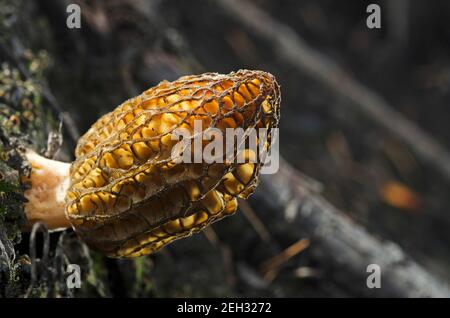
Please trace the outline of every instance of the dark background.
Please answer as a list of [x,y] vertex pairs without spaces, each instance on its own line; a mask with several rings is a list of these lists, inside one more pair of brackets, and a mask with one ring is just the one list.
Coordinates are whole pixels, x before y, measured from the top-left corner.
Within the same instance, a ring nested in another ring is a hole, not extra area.
[[[449,163],[437,153],[435,160],[426,160],[391,127],[382,123],[345,96],[342,91],[293,66],[276,44],[246,25],[245,20],[256,19],[250,12],[241,19],[226,9],[226,3],[211,0],[179,1],[100,1],[73,1],[81,6],[81,30],[71,30],[66,27],[66,1],[39,1],[26,7],[24,16],[33,16],[18,33],[26,34],[29,45],[36,52],[44,50],[48,65],[46,80],[61,109],[74,120],[66,129],[60,159],[70,161],[75,144],[68,134],[84,133],[96,119],[129,98],[165,79],[174,80],[182,75],[209,72],[226,73],[243,68],[270,71],[281,85],[282,99],[280,129],[280,152],[284,159],[302,173],[318,181],[322,187],[321,195],[354,222],[363,226],[370,236],[398,244],[406,254],[444,284],[450,279],[450,178],[441,169]],[[415,129],[427,134],[444,149],[450,149],[450,3],[446,1],[373,1],[381,6],[381,29],[368,29],[366,8],[370,1],[339,1],[323,0],[281,1],[255,0],[248,2],[303,40],[319,61],[324,57],[336,63],[348,76],[370,92],[384,99],[388,106],[410,121]],[[282,222],[266,230],[268,238],[255,228],[255,222],[267,228],[263,205],[254,197],[246,207],[252,211],[242,212],[213,225],[207,232],[176,242],[155,255],[132,262],[109,260],[92,253],[97,282],[74,294],[81,296],[326,296],[366,296],[365,279],[335,279],[341,269],[330,265],[320,254],[313,238],[300,228],[301,236],[288,234],[294,230]],[[292,253],[287,259],[279,256],[298,239],[308,240],[309,246]],[[266,265],[274,257],[281,262]],[[295,60],[302,61],[305,56],[295,55]],[[268,275],[267,266],[272,269],[273,276]],[[365,268],[361,268],[361,277],[365,276]]]

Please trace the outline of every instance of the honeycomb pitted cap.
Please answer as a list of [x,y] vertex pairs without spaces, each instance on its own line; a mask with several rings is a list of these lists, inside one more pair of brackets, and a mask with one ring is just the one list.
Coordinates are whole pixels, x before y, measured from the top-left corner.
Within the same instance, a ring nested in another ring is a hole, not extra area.
[[[223,153],[223,162],[194,162],[177,161],[173,156],[173,149],[180,140],[173,135],[180,129],[190,132],[188,139],[193,140],[198,134],[196,122],[200,124],[202,134],[212,128],[226,135],[230,128],[255,129],[254,141],[262,143],[264,152],[269,150],[273,131],[278,125],[280,105],[280,89],[275,79],[271,74],[261,71],[240,70],[226,75],[211,73],[183,77],[173,82],[164,81],[139,95],[126,101],[111,112],[102,117],[80,138],[75,152],[76,158],[70,169],[70,184],[66,199],[66,215],[76,232],[88,245],[113,257],[135,257],[155,252],[172,241],[199,231],[211,223],[234,213],[237,208],[237,197],[245,198],[253,192],[257,184],[262,160],[254,160],[262,154],[254,151],[244,142],[233,147],[231,153]],[[212,140],[201,139],[201,149],[206,149]],[[267,130],[265,139],[260,136],[260,127]],[[197,148],[191,147],[192,157]]]

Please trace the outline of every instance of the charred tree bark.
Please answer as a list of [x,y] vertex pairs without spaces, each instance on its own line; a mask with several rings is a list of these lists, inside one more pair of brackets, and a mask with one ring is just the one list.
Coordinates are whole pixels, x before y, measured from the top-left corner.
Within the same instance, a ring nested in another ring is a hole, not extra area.
[[[28,23],[35,12],[33,4],[25,2],[16,2],[0,1],[0,132],[0,297],[46,296],[66,296],[70,294],[65,287],[63,268],[68,261],[62,245],[64,235],[57,234],[50,237],[46,229],[37,227],[31,234],[22,232],[26,218],[24,212],[24,192],[30,184],[25,181],[30,172],[30,167],[24,156],[24,150],[28,148],[52,158],[58,155],[60,159],[69,157],[69,152],[65,149],[60,150],[64,133],[66,145],[72,145],[75,141],[66,124],[62,127],[64,120],[61,111],[46,84],[46,76],[47,54],[32,49],[33,43],[40,40],[40,34]],[[43,240],[41,243],[39,232],[44,232]],[[50,243],[55,246],[49,251]]]
[[[319,193],[315,192],[308,181],[286,162],[282,161],[280,165],[280,171],[274,175],[264,175],[260,188],[252,201],[255,207],[266,207],[257,209],[262,215],[270,229],[277,232],[284,231],[284,235],[289,235],[299,240],[306,237],[310,238],[313,258],[319,262],[328,273],[328,279],[353,291],[356,295],[378,297],[450,297],[450,291],[449,286],[431,274],[423,267],[410,258],[398,245],[390,241],[380,239],[367,232],[362,226],[355,223],[350,218],[326,201]],[[366,268],[371,264],[376,264],[380,267],[381,288],[370,289],[366,284],[366,280],[369,275]]]

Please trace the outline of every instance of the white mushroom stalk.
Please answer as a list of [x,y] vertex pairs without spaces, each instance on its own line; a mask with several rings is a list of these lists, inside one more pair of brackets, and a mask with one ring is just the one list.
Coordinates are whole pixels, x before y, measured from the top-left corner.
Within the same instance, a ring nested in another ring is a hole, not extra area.
[[70,163],[66,163],[49,159],[39,155],[33,151],[27,149],[26,156],[32,167],[30,179],[31,184],[31,188],[24,192],[28,201],[25,205],[25,210],[27,219],[30,226],[38,222],[42,222],[50,229],[54,230],[67,228],[71,226],[65,214],[65,196],[70,183],[70,174],[69,176]]

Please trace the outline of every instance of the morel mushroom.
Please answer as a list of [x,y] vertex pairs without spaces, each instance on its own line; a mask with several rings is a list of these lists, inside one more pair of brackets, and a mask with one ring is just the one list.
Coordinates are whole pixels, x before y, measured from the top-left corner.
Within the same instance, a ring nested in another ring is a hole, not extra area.
[[[269,151],[273,129],[278,126],[280,99],[279,85],[271,74],[260,71],[243,70],[225,75],[214,73],[183,77],[173,82],[165,81],[122,104],[113,111],[100,118],[79,141],[75,151],[76,159],[71,165],[43,158],[32,152],[26,153],[32,165],[31,189],[26,192],[28,200],[26,211],[29,222],[41,221],[51,228],[67,227],[72,226],[78,235],[91,247],[111,257],[135,257],[155,252],[174,240],[185,237],[226,216],[233,214],[237,208],[237,197],[245,198],[254,191],[262,164],[261,153],[256,152],[244,141],[233,148],[231,154],[223,153],[224,160],[215,162],[175,160],[173,151],[180,138],[175,136],[177,129],[184,129],[190,132],[191,139],[214,128],[226,135],[229,128],[256,129],[256,140],[261,142],[258,128],[266,128],[267,134],[262,147],[264,152]],[[206,147],[213,140],[201,139],[201,146]],[[201,131],[196,131],[196,121],[201,123]],[[193,157],[197,149],[191,148]]]

